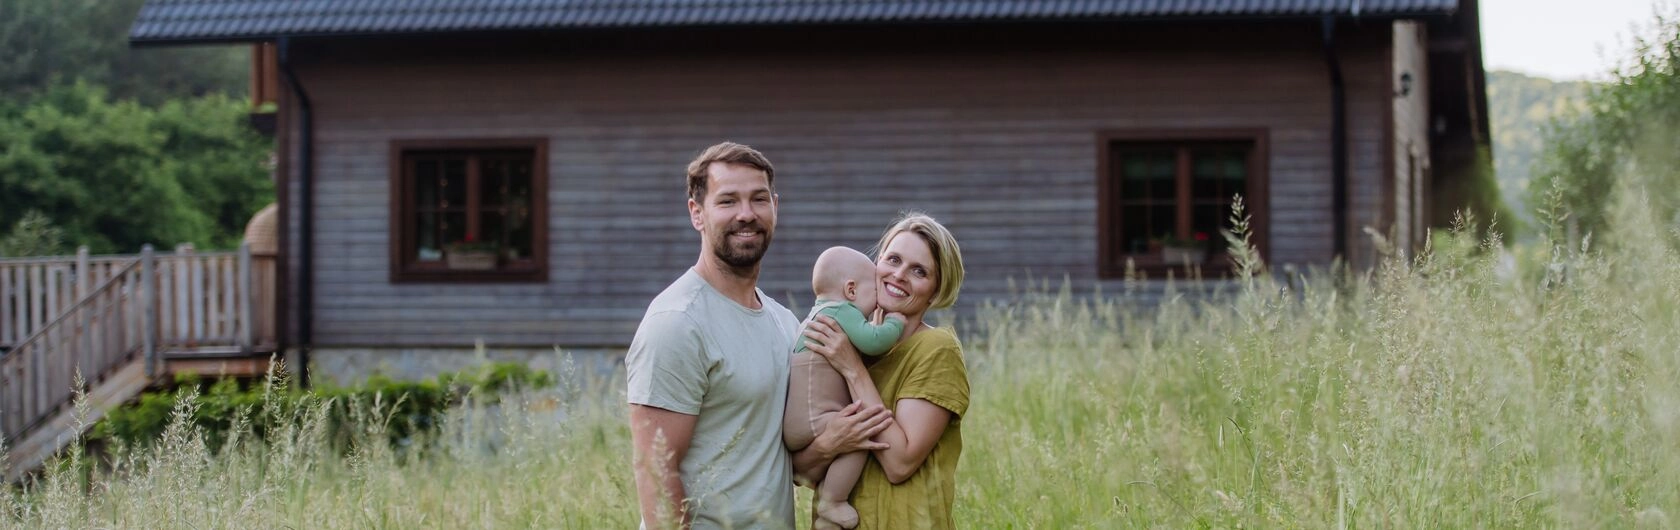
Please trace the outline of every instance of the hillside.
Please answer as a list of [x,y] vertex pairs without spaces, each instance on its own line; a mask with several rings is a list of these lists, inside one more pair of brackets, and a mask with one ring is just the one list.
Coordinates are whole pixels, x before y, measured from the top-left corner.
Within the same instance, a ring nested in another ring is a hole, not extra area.
[[1585,81],[1558,81],[1507,71],[1489,71],[1487,83],[1496,174],[1504,198],[1513,211],[1525,219],[1532,216],[1525,204],[1526,187],[1530,177],[1532,164],[1539,159],[1544,146],[1545,132],[1554,119],[1567,116],[1570,110],[1579,107],[1592,83]]

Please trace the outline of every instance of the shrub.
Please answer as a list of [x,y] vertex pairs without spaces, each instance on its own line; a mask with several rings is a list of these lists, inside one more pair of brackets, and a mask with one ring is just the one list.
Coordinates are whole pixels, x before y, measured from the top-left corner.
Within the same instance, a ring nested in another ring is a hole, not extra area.
[[246,382],[230,379],[208,382],[190,374],[178,378],[174,390],[143,393],[137,402],[113,409],[93,427],[90,439],[115,442],[131,447],[147,447],[162,438],[175,412],[189,395],[196,404],[191,413],[191,424],[202,433],[211,452],[219,449],[242,425],[263,440],[278,427],[277,423],[299,421],[298,412],[312,403],[327,403],[328,436],[343,448],[357,430],[365,430],[365,418],[357,417],[374,405],[385,415],[374,420],[382,421],[390,443],[395,446],[409,446],[435,435],[446,411],[472,398],[491,405],[506,393],[554,386],[554,376],[518,363],[503,362],[461,372],[447,372],[423,381],[402,381],[376,375],[360,385],[345,387],[324,387],[307,390],[288,388],[283,379]]

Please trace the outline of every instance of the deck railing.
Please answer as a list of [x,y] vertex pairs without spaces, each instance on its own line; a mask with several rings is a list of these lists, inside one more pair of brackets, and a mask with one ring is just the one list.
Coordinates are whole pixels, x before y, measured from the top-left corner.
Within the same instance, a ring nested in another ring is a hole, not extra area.
[[[131,257],[121,266],[99,273],[84,254],[75,270],[89,275],[102,274],[105,280],[93,285],[78,277],[74,285],[89,286],[75,303],[66,303],[54,318],[45,320],[0,357],[0,432],[9,440],[16,440],[41,422],[70,406],[78,373],[84,378],[86,391],[119,367],[143,358],[148,375],[156,375],[162,354],[233,354],[272,351],[276,337],[273,315],[275,264],[274,256],[253,256],[246,245],[235,252],[196,253],[184,245],[172,254],[157,254],[148,246],[139,257]],[[30,278],[43,277],[31,286],[46,286],[47,270],[63,266],[48,259],[29,263],[7,262]],[[30,323],[34,324],[36,306],[44,313],[52,306],[34,300],[51,300],[58,292],[38,296],[28,291],[12,298],[14,309],[19,298],[29,298]]]
[[133,255],[91,256],[84,246],[75,256],[0,259],[0,351],[14,347],[90,293],[94,288],[113,276],[115,271],[135,262],[139,258]]

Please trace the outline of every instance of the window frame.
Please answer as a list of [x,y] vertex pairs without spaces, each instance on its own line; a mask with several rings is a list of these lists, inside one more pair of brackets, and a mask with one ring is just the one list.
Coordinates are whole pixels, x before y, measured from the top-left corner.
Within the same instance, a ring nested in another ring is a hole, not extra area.
[[[1121,205],[1117,199],[1111,159],[1115,144],[1176,144],[1175,149],[1182,149],[1200,144],[1225,143],[1246,143],[1252,145],[1247,162],[1248,176],[1245,183],[1244,203],[1251,220],[1251,242],[1259,251],[1262,259],[1269,259],[1269,130],[1262,128],[1234,128],[1230,129],[1114,129],[1097,131],[1097,224],[1098,246],[1097,266],[1100,279],[1125,278],[1128,259],[1138,255],[1120,254],[1123,244],[1117,240],[1124,232],[1120,224],[1124,218]],[[1134,270],[1149,277],[1164,276],[1169,271],[1182,278],[1190,273],[1183,265],[1147,262],[1133,259]],[[1196,267],[1204,277],[1226,276],[1231,270],[1230,261],[1215,257]],[[1183,181],[1185,168],[1181,163],[1174,183]],[[1184,200],[1188,194],[1188,189],[1178,189],[1176,200]]]
[[[394,140],[390,142],[389,163],[390,195],[389,244],[390,280],[394,283],[545,283],[548,278],[548,190],[549,172],[546,137],[519,138],[419,139]],[[472,270],[455,270],[433,265],[420,265],[413,260],[418,232],[410,225],[416,214],[414,200],[415,189],[409,177],[412,165],[408,153],[423,151],[459,151],[470,156],[474,151],[526,150],[532,152],[530,207],[532,222],[531,266],[512,269]]]

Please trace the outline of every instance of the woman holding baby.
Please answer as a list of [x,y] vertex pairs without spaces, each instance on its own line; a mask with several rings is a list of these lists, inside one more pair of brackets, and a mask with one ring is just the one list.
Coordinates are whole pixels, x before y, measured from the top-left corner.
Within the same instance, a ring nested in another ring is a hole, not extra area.
[[[889,351],[866,364],[834,319],[819,316],[805,332],[810,350],[825,357],[842,376],[855,402],[885,406],[893,412],[893,423],[873,440],[887,447],[874,449],[849,500],[859,515],[859,528],[955,528],[951,515],[955,494],[955,474],[962,447],[960,424],[969,402],[969,386],[960,343],[950,329],[934,328],[923,321],[928,310],[947,308],[955,303],[964,275],[960,249],[949,231],[929,216],[913,213],[901,217],[884,233],[877,246],[875,270],[880,280],[878,305],[883,312],[904,314],[904,333]],[[817,450],[812,458],[795,458],[796,472],[805,477],[818,476],[839,453]]]

